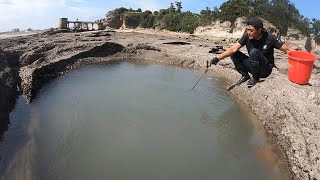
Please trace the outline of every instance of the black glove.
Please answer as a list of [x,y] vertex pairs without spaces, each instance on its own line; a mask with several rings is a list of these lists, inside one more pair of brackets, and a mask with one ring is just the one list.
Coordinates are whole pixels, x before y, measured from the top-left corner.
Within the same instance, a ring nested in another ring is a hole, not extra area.
[[215,57],[208,61],[209,63],[209,68],[212,64],[216,65],[220,60],[216,57]]

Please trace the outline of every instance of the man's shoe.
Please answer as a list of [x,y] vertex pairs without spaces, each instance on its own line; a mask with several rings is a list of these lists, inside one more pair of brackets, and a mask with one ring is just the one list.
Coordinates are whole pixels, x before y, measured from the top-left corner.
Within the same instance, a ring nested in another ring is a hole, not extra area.
[[227,88],[228,91],[232,89],[236,86],[239,85],[244,82],[250,79],[250,78],[249,74],[245,74],[247,75],[242,75],[242,77],[236,82],[230,86],[228,87]]
[[242,77],[234,84],[238,85],[245,82],[250,79],[250,77],[247,73],[247,75],[242,75]]
[[249,88],[254,86],[258,81],[259,83],[259,78],[257,78],[251,77],[251,78],[248,82],[247,84]]

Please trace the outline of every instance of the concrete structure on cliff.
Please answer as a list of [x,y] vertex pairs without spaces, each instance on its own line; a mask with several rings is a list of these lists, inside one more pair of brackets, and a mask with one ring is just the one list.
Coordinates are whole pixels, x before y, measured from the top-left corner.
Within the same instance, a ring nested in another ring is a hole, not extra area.
[[[81,21],[78,20],[78,19],[75,21],[68,21],[68,18],[60,18],[59,23],[59,29],[66,29],[81,30],[102,30],[103,28],[103,24],[99,22]],[[70,24],[73,24],[72,28],[70,28]],[[91,29],[90,29],[89,25],[91,25]]]

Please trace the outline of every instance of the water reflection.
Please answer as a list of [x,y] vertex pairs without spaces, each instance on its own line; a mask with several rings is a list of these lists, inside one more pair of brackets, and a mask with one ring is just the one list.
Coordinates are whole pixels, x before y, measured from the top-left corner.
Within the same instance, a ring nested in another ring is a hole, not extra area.
[[[17,156],[23,156],[25,152],[22,150],[28,147],[32,142],[29,138],[34,134],[28,130],[31,123],[31,115],[30,117],[31,109],[27,104],[27,100],[22,97],[17,98],[16,106],[20,109],[15,108],[10,115],[10,121],[9,130],[4,133],[2,141],[0,141],[0,154],[1,158],[0,163],[0,175],[7,174],[5,173],[16,169],[23,163],[27,163],[24,161],[16,161]],[[3,176],[2,179],[9,179],[5,176]],[[30,159],[34,158],[34,157],[30,157]],[[31,164],[34,162],[28,162]],[[22,175],[17,177],[23,177]],[[33,156],[32,153],[29,154]],[[21,170],[23,169],[19,168],[21,172]]]
[[244,154],[241,153],[250,153],[249,149],[251,148],[249,144],[250,140],[252,136],[252,128],[248,126],[247,121],[245,117],[241,117],[241,113],[239,108],[233,106],[233,107],[224,112],[224,113],[217,116],[211,116],[207,113],[202,113],[200,119],[201,123],[207,126],[215,128],[216,131],[218,131],[217,136],[217,141],[219,144],[220,151],[225,154],[228,154],[234,157],[238,157]]

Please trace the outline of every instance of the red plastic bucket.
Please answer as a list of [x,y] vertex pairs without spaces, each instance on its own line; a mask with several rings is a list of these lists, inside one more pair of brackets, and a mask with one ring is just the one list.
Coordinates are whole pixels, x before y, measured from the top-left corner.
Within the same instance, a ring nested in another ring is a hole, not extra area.
[[317,58],[316,56],[308,52],[302,51],[292,51],[288,53],[288,61],[289,65],[288,70],[288,76],[289,80],[295,83],[303,85],[308,83],[309,80],[311,75],[314,63],[314,62]]

